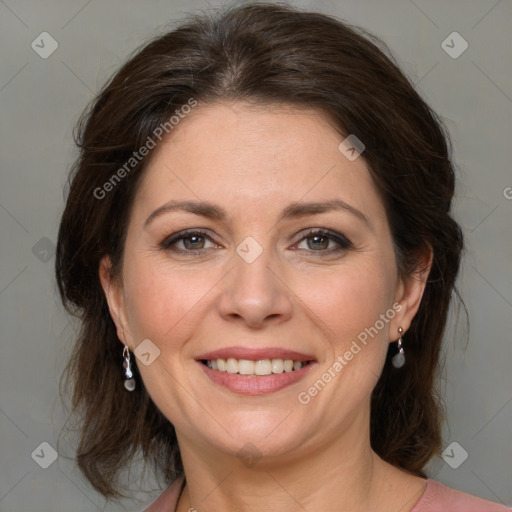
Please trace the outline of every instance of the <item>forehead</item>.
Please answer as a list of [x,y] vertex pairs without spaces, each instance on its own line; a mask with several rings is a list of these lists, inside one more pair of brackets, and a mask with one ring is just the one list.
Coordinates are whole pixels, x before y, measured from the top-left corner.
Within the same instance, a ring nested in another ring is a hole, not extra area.
[[180,121],[154,152],[145,172],[136,196],[135,207],[146,212],[172,199],[204,200],[242,210],[249,215],[252,208],[269,210],[269,206],[285,206],[284,202],[324,200],[339,197],[351,203],[369,216],[382,214],[382,207],[370,174],[363,158],[350,161],[338,149],[344,137],[333,126],[325,115],[319,111],[285,107],[266,107],[235,103],[218,103],[210,105],[200,105]]

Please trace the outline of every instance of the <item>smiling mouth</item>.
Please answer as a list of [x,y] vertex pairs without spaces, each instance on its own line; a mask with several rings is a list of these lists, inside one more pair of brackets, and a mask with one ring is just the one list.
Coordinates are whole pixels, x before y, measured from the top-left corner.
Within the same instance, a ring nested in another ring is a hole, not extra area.
[[254,377],[260,377],[284,373],[291,373],[300,370],[315,361],[303,361],[288,359],[265,359],[255,360],[228,358],[220,358],[210,360],[202,359],[201,363],[213,370],[223,373],[235,374],[243,376]]

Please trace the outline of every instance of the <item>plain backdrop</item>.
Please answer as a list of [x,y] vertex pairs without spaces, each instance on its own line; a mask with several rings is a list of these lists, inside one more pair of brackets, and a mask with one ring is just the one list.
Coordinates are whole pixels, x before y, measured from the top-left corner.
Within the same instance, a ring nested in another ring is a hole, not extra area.
[[[58,382],[75,334],[56,297],[53,273],[53,252],[63,203],[65,178],[76,154],[71,131],[80,113],[107,79],[135,48],[192,12],[223,2],[188,1],[96,0],[6,0],[0,2],[0,149],[1,153],[0,226],[1,239],[0,294],[1,349],[0,354],[0,512],[52,511],[139,510],[141,503],[108,504],[82,478],[73,463],[73,444],[57,440],[68,415],[58,397]],[[441,387],[448,411],[444,432],[445,456],[432,460],[429,475],[445,484],[488,499],[512,505],[512,320],[512,187],[511,156],[512,114],[512,80],[510,50],[512,43],[512,2],[508,0],[410,0],[377,1],[344,0],[336,1],[303,1],[291,3],[334,15],[365,28],[384,40],[426,101],[440,114],[452,137],[459,180],[453,214],[464,228],[466,251],[458,285],[469,311],[470,333],[463,313],[453,312],[445,343],[446,362]],[[160,493],[150,477],[141,484],[134,469],[132,486],[150,494],[140,494],[141,500],[150,501]]]

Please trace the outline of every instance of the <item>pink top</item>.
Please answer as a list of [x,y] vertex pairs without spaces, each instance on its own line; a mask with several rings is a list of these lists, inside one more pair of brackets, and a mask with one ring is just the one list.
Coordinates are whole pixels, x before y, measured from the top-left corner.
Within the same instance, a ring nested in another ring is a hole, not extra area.
[[[492,502],[449,488],[434,480],[427,479],[427,486],[422,496],[410,512],[511,512],[512,508]],[[183,476],[173,482],[144,512],[174,512],[183,479]]]

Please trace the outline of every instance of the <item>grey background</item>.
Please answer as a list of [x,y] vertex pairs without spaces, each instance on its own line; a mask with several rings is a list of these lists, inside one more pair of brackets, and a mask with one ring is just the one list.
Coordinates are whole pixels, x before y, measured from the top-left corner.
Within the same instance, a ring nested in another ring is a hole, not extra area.
[[[52,248],[56,238],[66,175],[75,155],[71,131],[80,113],[106,79],[135,48],[189,12],[222,2],[172,0],[143,2],[133,0],[27,1],[8,0],[0,2],[0,54],[1,162],[0,219],[1,247],[0,288],[1,350],[0,361],[0,512],[123,510],[94,493],[74,467],[72,442],[56,444],[67,415],[58,397],[58,380],[72,344],[73,330],[55,296]],[[443,118],[453,138],[455,159],[460,171],[455,213],[465,232],[467,248],[459,285],[469,311],[471,328],[468,340],[463,314],[457,324],[454,313],[445,343],[446,362],[442,387],[447,407],[444,448],[456,441],[469,455],[456,470],[440,457],[431,462],[430,475],[445,484],[488,499],[512,505],[512,343],[511,228],[512,200],[511,145],[512,125],[512,79],[510,53],[512,46],[512,1],[430,1],[422,0],[366,1],[345,0],[339,1],[302,1],[293,3],[338,16],[383,38],[424,97]],[[60,45],[51,56],[44,60],[30,46],[46,30]],[[448,55],[440,44],[455,30],[470,44],[457,59]],[[58,459],[45,470],[30,456],[35,451],[46,461],[50,452],[43,442],[59,450]],[[451,445],[446,460],[454,465],[462,460],[461,448]],[[148,502],[159,494],[150,477],[141,488],[153,491],[140,497]],[[140,510],[141,504],[125,503],[126,510]]]

